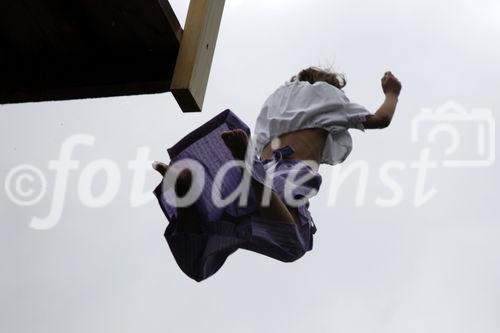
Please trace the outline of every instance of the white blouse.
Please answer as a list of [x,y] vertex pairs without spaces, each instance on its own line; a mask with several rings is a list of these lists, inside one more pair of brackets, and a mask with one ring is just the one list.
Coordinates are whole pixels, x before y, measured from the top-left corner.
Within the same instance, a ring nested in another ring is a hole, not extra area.
[[348,131],[349,127],[364,130],[363,123],[368,115],[372,114],[365,107],[358,104],[351,103],[343,91],[325,82],[320,81],[312,84],[306,81],[287,82],[276,90],[265,102],[257,119],[253,138],[257,155],[261,155],[263,148],[275,138],[283,134],[307,128],[323,128],[329,132],[322,154],[320,163],[333,165],[343,162],[352,151],[352,139]]

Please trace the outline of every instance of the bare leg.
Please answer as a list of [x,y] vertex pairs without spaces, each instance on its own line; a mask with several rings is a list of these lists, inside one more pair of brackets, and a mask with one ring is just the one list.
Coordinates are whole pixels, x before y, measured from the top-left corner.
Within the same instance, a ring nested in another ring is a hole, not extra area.
[[[197,211],[193,205],[188,207],[177,207],[178,227],[178,231],[184,232],[201,233],[200,221],[200,217]],[[174,190],[175,190],[177,197],[182,198],[189,190],[191,185],[192,179],[192,174],[188,169],[181,171],[177,179]],[[164,177],[169,169],[169,166],[163,163],[159,162],[153,162],[153,168],[159,172]]]
[[[271,191],[271,198],[269,207],[265,207],[259,204],[259,212],[262,217],[272,220],[278,220],[293,224],[298,224],[299,220],[297,214],[287,208],[287,207],[273,191]],[[248,137],[245,131],[239,129],[227,131],[222,134],[222,138],[236,160],[244,160],[248,142]],[[262,194],[265,189],[268,191],[271,190],[264,185],[252,179],[252,187],[256,194],[258,202],[262,203]]]

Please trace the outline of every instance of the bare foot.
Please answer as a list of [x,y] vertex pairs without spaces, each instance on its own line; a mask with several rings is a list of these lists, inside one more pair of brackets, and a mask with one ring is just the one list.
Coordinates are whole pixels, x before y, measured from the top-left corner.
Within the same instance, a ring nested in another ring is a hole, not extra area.
[[223,132],[221,136],[224,142],[231,152],[234,158],[238,160],[244,160],[248,144],[248,136],[244,130],[240,129],[234,129],[236,130],[227,131]]
[[[192,174],[190,170],[185,169],[180,172],[175,185],[175,191],[177,196],[181,198],[188,192],[191,186],[192,180]],[[166,174],[170,169],[170,167],[164,163],[156,161],[154,161],[152,165],[154,169],[160,173],[164,178]]]

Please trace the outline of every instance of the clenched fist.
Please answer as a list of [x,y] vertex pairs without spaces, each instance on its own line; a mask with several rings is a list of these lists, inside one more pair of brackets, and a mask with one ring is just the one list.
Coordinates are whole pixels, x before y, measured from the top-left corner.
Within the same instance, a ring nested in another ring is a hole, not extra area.
[[384,94],[388,95],[389,94],[393,94],[397,96],[399,96],[402,87],[401,83],[398,78],[393,75],[390,71],[387,71],[381,81]]

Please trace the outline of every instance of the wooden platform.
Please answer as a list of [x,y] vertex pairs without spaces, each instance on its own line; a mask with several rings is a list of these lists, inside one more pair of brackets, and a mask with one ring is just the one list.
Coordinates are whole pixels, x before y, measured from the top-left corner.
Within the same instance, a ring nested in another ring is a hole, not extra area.
[[[171,91],[172,81],[178,82],[173,92],[183,111],[197,111],[201,110],[224,4],[224,0],[191,0],[186,26],[191,30],[185,35],[176,16],[167,0],[3,0],[0,4],[0,104],[88,98],[158,93]],[[197,66],[209,71],[196,77]],[[178,58],[180,48],[184,49],[184,59]],[[200,53],[202,42],[206,51]]]

